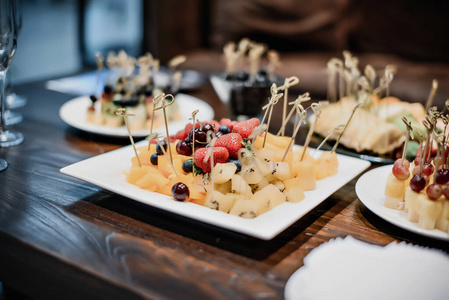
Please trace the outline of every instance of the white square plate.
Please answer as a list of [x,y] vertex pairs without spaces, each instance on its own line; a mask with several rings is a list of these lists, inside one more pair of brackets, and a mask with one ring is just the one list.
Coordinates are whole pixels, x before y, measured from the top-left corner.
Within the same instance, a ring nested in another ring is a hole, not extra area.
[[[134,185],[127,183],[125,174],[131,167],[131,158],[135,155],[131,145],[84,160],[61,169],[62,173],[73,176],[142,203],[206,223],[264,240],[270,240],[294,223],[344,185],[370,166],[370,162],[338,154],[339,165],[338,174],[318,181],[316,190],[305,192],[305,199],[299,203],[290,203],[286,202],[268,212],[253,219],[246,219],[231,215],[189,202],[179,202],[168,196],[142,189]],[[135,145],[138,147],[148,143],[143,141]]]

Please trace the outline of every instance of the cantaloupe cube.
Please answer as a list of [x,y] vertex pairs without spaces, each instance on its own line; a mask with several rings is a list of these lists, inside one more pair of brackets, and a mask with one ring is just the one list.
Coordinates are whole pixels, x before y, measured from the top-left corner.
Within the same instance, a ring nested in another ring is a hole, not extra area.
[[260,215],[270,210],[286,201],[286,197],[274,184],[270,184],[254,194],[252,200],[257,203],[258,207],[257,213]]
[[164,155],[159,155],[158,158],[158,163],[157,167],[158,169],[164,176],[168,178],[170,175],[174,174],[174,171],[170,164],[169,160],[166,159],[168,158]]
[[299,178],[300,185],[303,189],[305,191],[313,190],[316,189],[316,183],[315,166],[313,161],[309,159],[305,160],[301,162],[295,163],[294,167],[294,172],[293,172],[297,178]]
[[300,186],[293,186],[288,189],[287,191],[287,188],[284,192],[284,193],[286,197],[286,201],[294,203],[297,203],[305,199],[305,194],[303,190]]
[[258,207],[257,203],[251,200],[241,199],[240,200],[236,200],[236,201],[230,211],[229,214],[234,215],[245,218],[253,218],[257,217],[257,213]]
[[127,176],[127,182],[133,184],[134,184],[145,175],[147,174],[152,167],[148,166],[144,166],[140,167],[137,165],[136,166],[132,166]]
[[[151,144],[150,149],[149,151],[148,149],[148,145],[142,146],[138,148],[137,149],[138,154],[140,161],[142,165],[148,165],[153,166],[151,163],[150,158],[152,154],[156,152],[155,147],[156,149],[155,144]],[[138,165],[138,162],[136,157],[134,155],[131,159],[132,166],[133,165]]]
[[283,192],[285,190],[285,186],[283,181],[279,180],[274,180],[269,183],[277,187],[279,191]]
[[155,186],[159,189],[163,187],[167,184],[168,184],[169,180],[162,175],[162,173],[156,169],[150,169],[148,173],[143,176],[142,178],[137,181],[136,181],[135,185],[136,185],[144,189],[150,188],[151,189],[150,187]]

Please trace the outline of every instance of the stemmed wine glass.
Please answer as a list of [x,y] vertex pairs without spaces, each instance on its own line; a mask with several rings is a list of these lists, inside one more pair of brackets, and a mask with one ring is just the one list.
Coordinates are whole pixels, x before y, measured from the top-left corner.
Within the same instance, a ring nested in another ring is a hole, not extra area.
[[[13,132],[7,129],[5,118],[6,97],[5,96],[5,78],[10,63],[14,55],[17,45],[17,32],[15,26],[13,0],[0,0],[0,101],[1,107],[0,130],[0,147],[8,147],[19,144],[23,141],[23,135],[20,133]],[[6,170],[7,165],[6,161],[0,159],[0,171]]]

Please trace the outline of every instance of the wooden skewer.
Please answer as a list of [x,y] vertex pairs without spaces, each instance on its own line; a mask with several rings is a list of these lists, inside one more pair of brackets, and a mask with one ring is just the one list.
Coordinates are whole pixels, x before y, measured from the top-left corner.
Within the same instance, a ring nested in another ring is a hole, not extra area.
[[127,116],[134,116],[134,114],[126,114],[126,109],[124,108],[118,108],[115,112],[115,114],[123,117],[125,123],[129,136],[131,142],[136,156],[137,160],[139,164],[139,167],[142,167],[137,151],[132,135],[127,122]]
[[303,151],[301,157],[300,162],[302,161],[306,152],[306,150],[310,142],[312,135],[314,131],[315,126],[321,114],[321,110],[318,103],[313,103],[311,106],[311,107],[315,114],[315,118],[310,127],[307,135],[306,140],[303,147]]
[[306,111],[302,106],[301,104],[297,104],[295,105],[297,113],[299,117],[299,119],[297,123],[293,134],[291,138],[288,146],[286,150],[282,159],[282,161],[284,161],[286,157],[288,152],[291,147],[300,128],[302,123],[306,124]]
[[[271,89],[272,96],[271,97],[268,104],[263,107],[262,106],[262,110],[266,110],[262,121],[261,123],[263,123],[267,115],[268,110],[269,111],[267,125],[267,132],[268,132],[271,120],[272,113],[274,105],[276,105],[277,104],[279,100],[283,95],[282,93],[278,94],[277,93],[276,85],[274,83]],[[267,134],[265,134],[263,143],[263,147],[265,147],[266,138]]]
[[[168,162],[170,166],[174,172],[175,176],[178,177],[179,177],[177,172],[173,164],[171,159],[168,157],[166,152],[163,146],[161,145],[159,140],[157,138],[156,140],[157,142]],[[170,143],[167,143],[169,149],[170,151]],[[161,138],[163,138],[162,136]]]
[[410,121],[408,121],[406,117],[403,117],[402,120],[404,123],[406,127],[406,138],[404,143],[404,147],[402,155],[401,165],[403,165],[406,155],[408,146],[408,142],[411,136],[412,140],[413,138],[413,129]]
[[[152,109],[152,113],[150,129],[150,136],[153,132],[153,128],[155,112],[157,103],[164,97],[164,94],[160,94],[153,98]],[[148,148],[148,152],[150,149],[151,143],[149,143]]]
[[196,117],[197,113],[198,115],[199,110],[197,109],[192,112],[192,113],[193,131],[191,145],[192,143],[192,153],[196,152],[195,151],[195,131]]
[[[170,141],[170,137],[168,127],[167,117],[166,112],[166,108],[174,103],[175,99],[173,96],[174,95],[169,94],[165,95],[166,94],[162,93],[162,106],[155,109],[156,110],[162,109],[163,110],[164,120],[167,138],[168,150],[169,148],[170,161],[173,162],[172,152],[171,150]],[[164,100],[168,97],[169,97],[173,100],[171,102],[167,104],[166,100]]]
[[435,78],[432,82],[432,86],[428,99],[426,103],[426,112],[432,104],[433,100],[434,97],[438,88],[438,82]]
[[312,156],[316,153],[315,152],[319,150],[332,135],[334,132],[342,130],[345,126],[345,124],[341,124],[336,126],[331,130],[330,130],[325,138],[314,151],[311,156]]
[[358,103],[354,108],[350,116],[350,117],[345,125],[345,126],[342,132],[339,136],[336,142],[331,151],[331,152],[335,152],[338,145],[342,136],[346,130],[347,127],[356,111],[361,105],[362,107],[362,103]]
[[[283,124],[287,114],[287,112],[288,92],[288,90],[290,87],[299,83],[299,79],[295,76],[291,76],[293,77],[286,78],[284,82],[284,85],[278,88],[278,90],[284,90],[284,94],[283,111]],[[282,130],[281,135],[284,136],[285,134],[285,127],[283,127]]]
[[295,111],[295,105],[303,102],[308,101],[312,98],[309,97],[309,93],[305,93],[302,95],[298,96],[298,97],[295,101],[288,103],[291,105],[293,105],[287,117],[283,120],[282,125],[280,129],[277,134],[279,136],[281,132],[281,131],[287,124],[291,117]]

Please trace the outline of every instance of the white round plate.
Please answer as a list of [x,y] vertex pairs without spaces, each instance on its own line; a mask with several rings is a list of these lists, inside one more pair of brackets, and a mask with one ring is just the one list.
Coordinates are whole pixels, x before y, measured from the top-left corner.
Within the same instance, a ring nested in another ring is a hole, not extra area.
[[[64,122],[73,127],[81,130],[97,134],[116,137],[128,137],[128,132],[125,126],[116,128],[103,125],[98,125],[86,122],[86,112],[91,102],[90,98],[86,96],[82,96],[71,100],[67,102],[60,108],[59,115]],[[179,108],[181,115],[181,120],[169,122],[168,124],[170,134],[174,134],[179,130],[183,129],[191,117],[191,113],[196,109],[198,109],[197,119],[203,121],[208,121],[214,119],[214,111],[210,105],[203,101],[195,97],[184,94],[177,94],[175,100]],[[150,131],[147,129],[131,131],[134,137],[145,137],[149,135]],[[165,135],[165,127],[160,128],[155,128],[155,131],[161,134]]]
[[399,227],[417,234],[442,240],[449,241],[449,234],[436,229],[430,230],[425,230],[419,227],[417,223],[411,222],[407,220],[407,214],[402,210],[396,210],[384,207],[385,198],[384,194],[387,177],[391,171],[393,165],[387,165],[385,166],[379,167],[369,171],[360,177],[355,186],[356,193],[362,203],[372,212],[383,219]]

